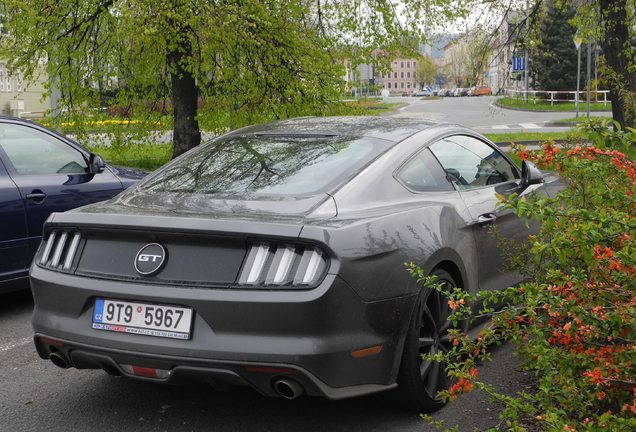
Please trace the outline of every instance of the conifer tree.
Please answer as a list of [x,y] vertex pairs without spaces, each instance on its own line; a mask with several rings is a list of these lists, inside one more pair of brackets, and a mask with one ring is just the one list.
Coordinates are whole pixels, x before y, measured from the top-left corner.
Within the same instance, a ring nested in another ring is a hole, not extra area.
[[[562,8],[551,4],[548,8],[545,16],[542,21],[540,35],[541,39],[532,56],[532,67],[538,82],[538,88],[542,90],[575,90],[577,78],[577,53],[573,40],[577,29],[569,22],[575,15],[574,8]],[[581,46],[582,51],[586,47]]]

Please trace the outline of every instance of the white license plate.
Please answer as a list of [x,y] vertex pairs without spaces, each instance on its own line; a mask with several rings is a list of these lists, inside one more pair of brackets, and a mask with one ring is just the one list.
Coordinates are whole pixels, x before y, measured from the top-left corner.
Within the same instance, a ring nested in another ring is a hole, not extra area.
[[189,339],[190,335],[193,312],[190,308],[162,305],[138,303],[97,298],[95,302],[92,324],[93,329],[145,335],[168,338],[183,339]]

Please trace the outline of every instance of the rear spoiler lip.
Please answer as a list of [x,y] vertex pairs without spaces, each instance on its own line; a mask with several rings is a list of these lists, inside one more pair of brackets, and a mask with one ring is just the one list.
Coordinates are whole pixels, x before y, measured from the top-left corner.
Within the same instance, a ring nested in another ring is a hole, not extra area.
[[303,227],[304,218],[285,219],[285,221],[267,220],[242,219],[235,217],[231,219],[208,218],[169,215],[165,216],[142,214],[135,215],[125,214],[67,212],[65,213],[52,213],[44,227],[45,231],[54,226],[68,226],[77,228],[98,229],[116,229],[140,231],[198,233],[246,237],[255,236],[266,236],[270,238],[298,238]]

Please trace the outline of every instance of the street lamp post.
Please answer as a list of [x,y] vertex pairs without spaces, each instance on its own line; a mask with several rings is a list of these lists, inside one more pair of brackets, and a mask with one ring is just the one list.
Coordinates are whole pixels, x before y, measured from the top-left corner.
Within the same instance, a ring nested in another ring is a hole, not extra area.
[[577,72],[577,83],[575,97],[576,113],[576,117],[579,118],[579,100],[580,78],[580,70],[581,56],[581,52],[580,47],[581,49],[582,38],[575,34],[574,41],[578,53]]
[[586,73],[587,89],[587,101],[586,105],[587,117],[589,120],[590,116],[590,98],[591,76],[591,51],[592,45],[588,38],[587,49],[587,69]]
[[525,89],[524,96],[524,100],[527,104],[528,100],[528,41],[527,43],[529,24],[529,0],[526,0],[526,11],[525,9],[526,17],[526,41],[524,41],[524,49],[525,53],[524,64],[524,84]]

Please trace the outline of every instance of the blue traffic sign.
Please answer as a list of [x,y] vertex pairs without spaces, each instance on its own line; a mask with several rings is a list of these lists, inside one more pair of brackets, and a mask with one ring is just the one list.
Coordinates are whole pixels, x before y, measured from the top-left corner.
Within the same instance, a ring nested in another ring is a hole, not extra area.
[[512,62],[512,70],[515,71],[524,71],[525,69],[525,57],[518,57],[513,55]]

